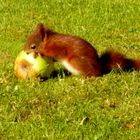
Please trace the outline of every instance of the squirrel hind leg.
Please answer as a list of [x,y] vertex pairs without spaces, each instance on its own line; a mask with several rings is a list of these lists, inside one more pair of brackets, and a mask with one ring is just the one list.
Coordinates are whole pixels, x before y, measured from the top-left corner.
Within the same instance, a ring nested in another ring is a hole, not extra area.
[[101,70],[99,64],[99,63],[95,65],[93,65],[93,63],[89,61],[84,60],[79,57],[74,57],[72,58],[67,60],[63,60],[63,63],[62,63],[72,74],[77,75],[83,75],[85,77],[89,77],[93,76],[96,77],[101,76]]

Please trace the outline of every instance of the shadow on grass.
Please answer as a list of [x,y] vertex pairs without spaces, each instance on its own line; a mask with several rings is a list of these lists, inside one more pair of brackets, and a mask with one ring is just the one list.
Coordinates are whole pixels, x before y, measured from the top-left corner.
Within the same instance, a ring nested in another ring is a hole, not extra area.
[[[55,70],[51,73],[50,78],[55,78],[59,78],[57,77],[62,78],[67,77],[72,75],[70,72],[65,69],[61,69],[63,68],[56,70]],[[48,80],[49,78],[47,77],[40,77],[40,81],[43,82]]]

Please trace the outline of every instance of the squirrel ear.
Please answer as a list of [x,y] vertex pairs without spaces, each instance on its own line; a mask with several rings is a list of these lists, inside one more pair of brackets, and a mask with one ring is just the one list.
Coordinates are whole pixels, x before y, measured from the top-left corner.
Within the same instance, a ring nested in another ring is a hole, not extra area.
[[45,32],[45,28],[43,24],[44,23],[38,23],[36,27],[36,31],[41,35],[42,39],[44,39],[46,33]]
[[36,27],[36,30],[38,30],[42,28],[44,28],[44,27],[43,23],[38,23]]

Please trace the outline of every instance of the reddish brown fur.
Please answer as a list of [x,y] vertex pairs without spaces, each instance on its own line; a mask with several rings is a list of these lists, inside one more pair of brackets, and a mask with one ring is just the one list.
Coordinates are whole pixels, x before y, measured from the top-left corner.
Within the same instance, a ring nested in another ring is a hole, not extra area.
[[127,58],[122,54],[118,52],[116,52],[112,50],[108,51],[103,54],[102,55],[100,59],[101,61],[102,66],[105,67],[101,70],[103,70],[103,74],[108,73],[114,68],[120,68],[125,71],[129,71],[134,69],[135,70],[140,70],[140,60],[135,60]]
[[42,24],[38,24],[35,30],[27,39],[24,49],[27,51],[33,51],[52,58],[60,61],[61,62],[65,60],[68,64],[78,71],[78,72],[86,77],[89,76],[93,76],[97,77],[110,72],[113,68],[119,67],[123,70],[129,70],[134,69],[139,70],[140,68],[140,60],[133,60],[125,58],[122,54],[119,53],[112,50],[110,51],[105,52],[101,57],[99,57],[94,47],[89,43],[81,38],[74,36],[61,34],[53,31],[47,28]]

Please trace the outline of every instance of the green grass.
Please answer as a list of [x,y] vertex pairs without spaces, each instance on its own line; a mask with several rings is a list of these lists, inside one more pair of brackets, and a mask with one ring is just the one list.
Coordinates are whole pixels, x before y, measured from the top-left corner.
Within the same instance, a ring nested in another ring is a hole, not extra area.
[[110,74],[97,78],[84,79],[81,77],[72,76],[68,77],[60,77],[52,78],[41,83],[39,79],[33,80],[21,81],[16,78],[13,70],[15,58],[22,49],[27,36],[39,21],[44,23],[56,31],[66,33],[77,35],[82,37],[94,44],[99,53],[99,54],[109,48],[113,48],[123,53],[127,56],[133,58],[140,58],[140,53],[139,49],[140,45],[140,2],[137,0],[106,0],[104,1],[98,0],[21,0],[0,0],[0,56],[0,139],[4,140],[29,139],[59,140],[57,139],[68,140],[140,140],[140,72],[136,71],[132,72],[121,72],[119,73],[114,70]]

